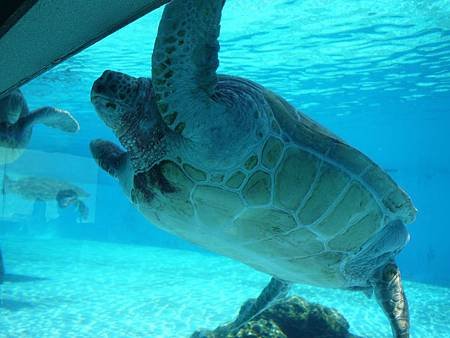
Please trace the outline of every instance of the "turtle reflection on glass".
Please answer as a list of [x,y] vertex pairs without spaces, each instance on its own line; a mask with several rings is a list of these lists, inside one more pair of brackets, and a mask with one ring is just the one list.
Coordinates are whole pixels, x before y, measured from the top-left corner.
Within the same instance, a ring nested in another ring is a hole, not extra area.
[[47,177],[29,176],[13,179],[6,175],[4,176],[4,190],[6,194],[14,194],[19,196],[24,199],[32,201],[56,201],[61,209],[74,204],[79,212],[80,218],[84,220],[87,219],[89,211],[82,199],[88,197],[89,193],[74,184],[61,180]]
[[108,141],[96,140],[91,143],[92,154],[101,167],[119,180],[129,198],[151,222],[170,232],[215,252],[231,257],[273,276],[256,303],[241,316],[242,323],[254,316],[287,290],[288,283],[306,283],[326,287],[362,291],[369,295],[374,294],[390,321],[395,337],[409,337],[409,320],[408,307],[395,257],[408,241],[409,235],[405,225],[414,221],[416,210],[407,194],[377,165],[363,154],[300,112],[278,95],[256,83],[243,78],[217,74],[219,45],[218,38],[223,0],[173,0],[164,10],[152,56],[152,78],[137,78],[107,70],[93,85],[91,99],[100,117],[115,133],[126,151]]
[[17,178],[11,178],[7,175],[4,176],[4,185],[6,194],[15,194],[26,200],[33,200],[40,199],[46,201],[52,201],[56,200],[57,193],[64,190],[73,190],[81,199],[89,196],[88,192],[72,183],[62,180],[54,178],[39,176],[25,176]]
[[79,131],[79,124],[69,112],[51,107],[43,107],[31,112],[29,110],[24,97],[20,90],[15,90],[8,95],[0,97],[0,164],[11,163],[20,157],[24,151],[32,135],[32,128],[36,123],[41,123],[49,127],[58,129],[65,132],[73,133]]

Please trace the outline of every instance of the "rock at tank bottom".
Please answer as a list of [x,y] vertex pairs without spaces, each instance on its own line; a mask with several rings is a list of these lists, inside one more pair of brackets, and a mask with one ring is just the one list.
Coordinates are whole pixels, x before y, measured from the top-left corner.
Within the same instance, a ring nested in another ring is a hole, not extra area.
[[[318,304],[310,303],[298,296],[293,296],[270,307],[254,318],[242,326],[237,330],[232,330],[234,323],[221,326],[212,331],[204,330],[196,331],[190,338],[289,338],[317,338],[321,337],[348,338],[357,338],[349,332],[349,325],[345,318],[338,312],[332,308],[328,308]],[[250,299],[245,302],[240,311],[242,311],[250,306],[254,299]]]

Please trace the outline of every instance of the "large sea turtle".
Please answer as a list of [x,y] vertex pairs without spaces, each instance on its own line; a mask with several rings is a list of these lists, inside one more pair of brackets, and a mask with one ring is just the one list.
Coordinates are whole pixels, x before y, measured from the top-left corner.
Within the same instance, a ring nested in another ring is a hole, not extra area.
[[0,165],[12,162],[21,156],[32,135],[32,128],[35,123],[42,123],[49,127],[56,128],[66,132],[75,132],[79,130],[79,124],[70,113],[53,107],[44,107],[30,112],[27,105],[24,97],[20,90],[17,89],[7,95],[0,97]]
[[405,225],[414,221],[416,211],[409,197],[383,170],[363,154],[300,112],[278,95],[247,79],[216,74],[219,47],[218,38],[223,0],[174,0],[165,7],[152,57],[152,78],[137,78],[107,70],[93,85],[91,99],[100,117],[115,133],[126,151],[108,141],[96,140],[91,143],[91,152],[100,166],[120,182],[129,198],[151,222],[170,232],[213,251],[236,259],[274,277],[251,308],[241,316],[240,322],[244,322],[260,311],[291,283],[306,283],[326,287],[359,290],[375,296],[388,317],[395,337],[409,337],[409,322],[408,307],[395,257],[408,241],[409,236]]

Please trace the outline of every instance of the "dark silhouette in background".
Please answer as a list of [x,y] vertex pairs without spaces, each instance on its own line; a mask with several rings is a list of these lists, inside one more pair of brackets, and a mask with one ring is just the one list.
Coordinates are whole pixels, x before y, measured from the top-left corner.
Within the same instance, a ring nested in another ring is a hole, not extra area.
[[2,253],[1,248],[0,251],[0,284],[3,283],[5,271],[4,268]]
[[[75,220],[81,221],[88,219],[89,210],[85,203],[81,200],[80,200],[78,195],[75,191],[71,189],[62,190],[57,193],[56,199],[58,206],[58,211],[61,217],[65,217],[66,213],[65,210],[75,210],[76,212]],[[74,211],[71,211],[67,213],[68,216],[70,214]]]

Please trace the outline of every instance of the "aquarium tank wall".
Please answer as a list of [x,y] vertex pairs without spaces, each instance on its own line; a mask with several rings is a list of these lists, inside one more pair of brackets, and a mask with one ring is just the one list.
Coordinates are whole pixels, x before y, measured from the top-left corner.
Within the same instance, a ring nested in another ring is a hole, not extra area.
[[[124,27],[20,87],[30,112],[43,107],[54,107],[69,112],[79,124],[79,132],[68,132],[67,119],[36,120],[30,137],[14,161],[6,161],[12,155],[4,144],[0,150],[3,160],[0,171],[0,248],[3,265],[0,269],[0,337],[51,337],[62,336],[95,337],[189,337],[202,328],[211,330],[235,319],[241,307],[248,299],[257,297],[272,277],[263,268],[232,258],[233,254],[212,249],[217,237],[207,237],[210,247],[182,239],[180,226],[176,222],[166,231],[144,217],[113,175],[102,169],[92,156],[90,142],[96,139],[108,140],[124,148],[117,136],[99,115],[91,101],[92,84],[108,69],[139,78],[152,77],[152,55],[164,6]],[[254,81],[282,97],[299,111],[369,157],[409,195],[417,210],[416,220],[406,226],[411,239],[396,257],[408,302],[412,337],[450,337],[450,221],[448,216],[450,183],[450,3],[446,1],[312,1],[278,0],[268,1],[228,0],[224,6],[220,25],[218,74],[233,75]],[[327,334],[336,337],[350,333],[363,337],[392,337],[389,321],[371,293],[318,286],[313,283],[293,283],[288,297],[296,295],[305,299],[291,304],[291,318],[280,308],[265,314],[267,320],[275,318],[277,311],[292,319],[294,330],[276,326],[287,337],[301,337],[297,314],[320,313],[320,325],[306,319],[310,337],[318,337],[331,327],[342,331]],[[260,312],[234,330],[250,330],[250,324],[259,321]],[[2,117],[3,139],[8,131],[16,138],[25,138],[19,131],[6,130],[6,118]],[[165,180],[156,174],[151,182],[165,186]],[[269,337],[264,324],[256,336]],[[226,208],[228,201],[225,197],[215,203]],[[277,297],[273,306],[284,306]],[[211,121],[223,118],[211,115]],[[227,138],[224,144],[235,141]]]

